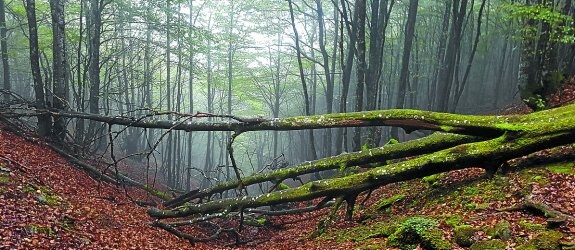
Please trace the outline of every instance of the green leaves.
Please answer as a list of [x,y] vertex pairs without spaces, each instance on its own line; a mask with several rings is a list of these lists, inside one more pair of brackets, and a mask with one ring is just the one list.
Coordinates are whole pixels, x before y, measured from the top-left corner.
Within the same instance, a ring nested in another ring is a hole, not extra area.
[[525,25],[522,29],[522,35],[521,39],[526,40],[532,40],[537,39],[540,35],[540,24],[544,24],[549,26],[549,36],[551,41],[559,43],[575,43],[575,30],[572,17],[564,14],[547,4],[535,4],[529,5],[517,3],[503,5],[503,10],[509,13],[509,19],[522,21]]

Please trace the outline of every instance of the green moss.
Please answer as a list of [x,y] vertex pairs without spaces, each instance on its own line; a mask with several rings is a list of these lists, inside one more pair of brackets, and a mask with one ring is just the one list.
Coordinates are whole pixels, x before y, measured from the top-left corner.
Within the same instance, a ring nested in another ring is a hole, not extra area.
[[9,174],[0,174],[0,184],[5,184],[9,182],[10,181],[10,177]]
[[434,220],[422,217],[413,217],[408,219],[399,225],[393,234],[388,237],[387,241],[389,245],[403,249],[413,249],[420,244],[427,249],[451,249],[451,245],[448,241],[444,240],[442,232],[437,228],[438,222]]
[[63,200],[62,198],[52,192],[50,188],[46,186],[35,186],[31,184],[26,184],[22,189],[23,192],[28,193],[34,193],[34,199],[43,205],[53,206],[60,205],[60,204]]
[[375,223],[370,225],[359,226],[349,229],[338,230],[324,234],[318,239],[325,240],[334,240],[337,242],[363,242],[369,239],[375,238],[386,237],[390,235],[396,230],[397,220],[393,219],[388,221]]
[[517,248],[517,250],[561,250],[561,241],[563,234],[559,232],[549,230],[542,233],[533,239],[522,245]]
[[462,225],[460,226],[456,226],[454,229],[454,237],[455,241],[458,245],[463,247],[467,247],[471,246],[474,242],[473,236],[477,231],[478,230],[469,225]]
[[518,224],[525,229],[529,231],[537,232],[545,230],[546,226],[542,224],[534,223],[529,222],[525,220],[521,220]]
[[563,163],[560,163],[546,166],[547,169],[554,173],[566,174],[575,175],[575,170],[574,163],[572,162],[567,162]]
[[285,190],[290,188],[288,185],[284,183],[280,183],[276,188],[276,190]]
[[162,192],[148,186],[149,185],[144,184],[143,189],[147,191],[149,193],[163,200],[169,200],[173,198],[171,196],[164,192]]
[[384,210],[390,207],[395,203],[405,198],[405,195],[399,194],[398,194],[391,197],[380,200],[380,201],[373,205],[373,209],[374,208],[378,210]]
[[511,226],[509,222],[504,220],[496,224],[495,229],[495,237],[501,239],[505,241],[510,239],[512,236]]
[[440,174],[436,174],[428,176],[422,178],[423,181],[433,187],[437,187],[440,186],[440,182],[446,175],[446,173],[438,173]]
[[472,250],[502,250],[506,249],[506,243],[500,240],[488,240],[486,241],[480,241],[473,243],[469,249]]
[[55,237],[58,235],[57,234],[51,227],[45,226],[41,226],[36,224],[32,224],[30,225],[24,226],[24,230],[30,234],[36,234],[40,233],[50,237]]
[[23,192],[28,193],[36,192],[37,188],[30,184],[26,184],[28,185],[25,185],[22,189]]
[[460,225],[460,224],[462,220],[463,219],[461,215],[447,215],[447,218],[445,219],[445,223],[450,226],[452,227],[456,227],[456,226]]

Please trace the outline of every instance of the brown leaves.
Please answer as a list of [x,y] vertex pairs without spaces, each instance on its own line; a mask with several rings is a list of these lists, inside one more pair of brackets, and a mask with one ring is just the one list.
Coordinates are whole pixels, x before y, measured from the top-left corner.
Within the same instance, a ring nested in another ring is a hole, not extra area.
[[[26,172],[18,170],[17,164],[0,158],[0,164],[13,170],[9,183],[0,184],[0,249],[17,247],[31,249],[45,248],[60,249],[100,249],[104,248],[123,249],[194,249],[190,244],[148,225],[149,220],[144,209],[132,203],[124,194],[124,190],[104,183],[99,183],[68,163],[56,153],[37,144],[32,143],[5,131],[0,130],[0,154],[26,167]],[[39,193],[45,197],[57,197],[62,198],[56,204],[46,205],[34,199]],[[142,190],[128,189],[129,195],[135,199],[145,200],[149,198]],[[115,197],[114,201],[98,198],[103,197]]]

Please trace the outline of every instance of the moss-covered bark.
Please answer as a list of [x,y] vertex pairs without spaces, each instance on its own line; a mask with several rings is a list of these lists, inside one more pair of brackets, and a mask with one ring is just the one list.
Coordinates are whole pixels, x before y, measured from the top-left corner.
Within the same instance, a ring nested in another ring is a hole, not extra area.
[[[320,197],[353,197],[363,191],[376,188],[385,184],[413,179],[447,171],[481,165],[488,167],[495,166],[508,160],[547,148],[574,142],[575,138],[575,105],[564,107],[521,116],[501,116],[477,118],[471,122],[470,127],[479,128],[484,131],[501,131],[500,136],[482,141],[465,143],[431,153],[422,155],[416,158],[375,168],[365,172],[338,178],[311,182],[299,187],[256,196],[250,196],[226,199],[182,206],[169,210],[152,209],[148,211],[150,216],[157,218],[181,217],[190,215],[239,210],[247,208],[264,206],[296,201],[309,200]],[[337,159],[339,164],[345,164],[361,158],[347,159],[343,156]],[[468,124],[464,121],[449,120],[448,124]],[[260,178],[271,178],[276,172],[257,177]],[[290,170],[282,170],[280,177],[285,177]],[[325,159],[323,163],[333,162],[333,159]],[[355,155],[357,157],[367,152],[362,152]],[[444,118],[454,116],[445,114]],[[444,126],[440,122],[437,126]],[[299,167],[304,168],[305,164]]]
[[[242,178],[241,183],[244,186],[271,181],[278,183],[286,179],[293,178],[306,174],[328,170],[339,169],[373,163],[383,163],[389,160],[419,155],[429,153],[461,144],[480,140],[482,137],[440,133],[436,133],[427,137],[398,144],[391,144],[376,148],[352,153],[347,153],[314,161],[301,164],[292,168],[279,170],[272,172],[250,176]],[[209,197],[214,194],[239,187],[241,181],[235,180],[228,182],[219,184],[214,187],[199,191],[195,190],[181,196],[171,201],[164,203],[165,206],[174,207],[194,199]]]

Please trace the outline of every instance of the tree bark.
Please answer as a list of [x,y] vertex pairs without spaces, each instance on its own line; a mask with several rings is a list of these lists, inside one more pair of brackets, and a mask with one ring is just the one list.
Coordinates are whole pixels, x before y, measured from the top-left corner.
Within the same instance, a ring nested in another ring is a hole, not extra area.
[[[409,83],[409,62],[411,55],[411,50],[414,36],[416,19],[417,16],[418,0],[410,0],[409,4],[409,8],[405,32],[405,33],[402,62],[401,66],[399,82],[399,88],[395,108],[399,109],[403,108],[406,96],[406,89]],[[392,128],[392,137],[398,140],[399,136],[399,130],[396,128]]]
[[[66,62],[65,39],[64,3],[60,0],[51,0],[50,5],[52,22],[53,40],[53,91],[54,95],[53,102],[53,108],[60,110],[67,110],[68,97],[66,93],[66,79],[67,75],[65,69]],[[64,117],[55,117],[52,136],[62,143],[66,135],[66,121]]]
[[[101,19],[101,9],[100,0],[90,0],[89,17],[89,39],[88,52],[90,57],[88,73],[90,82],[89,99],[89,112],[91,113],[98,114],[100,110],[100,82],[101,84],[100,75],[100,42],[102,20]],[[94,122],[89,122],[87,134],[84,140],[91,141],[96,135],[96,127],[98,124]],[[96,140],[96,147],[99,147],[100,141],[102,140]]]
[[[357,41],[357,53],[358,58],[357,73],[356,102],[356,107],[355,111],[362,111],[364,106],[364,96],[365,76],[367,68],[366,59],[366,43],[365,39],[366,9],[366,0],[356,0],[356,6],[358,13],[357,24],[358,28]],[[362,147],[361,128],[356,128],[354,132],[353,139],[353,147],[354,151],[359,151]]]
[[[148,214],[153,217],[160,219],[214,213],[225,211],[230,212],[242,209],[279,204],[287,202],[310,200],[322,197],[326,200],[342,196],[345,200],[352,201],[361,192],[377,188],[386,184],[413,179],[448,171],[480,166],[492,173],[499,165],[509,160],[529,154],[544,149],[575,142],[575,104],[560,108],[519,116],[508,116],[500,120],[501,116],[489,117],[483,117],[487,127],[500,132],[476,141],[442,149],[410,159],[386,165],[352,175],[332,179],[311,182],[298,187],[261,195],[210,201],[202,203],[184,205],[171,210],[149,209]],[[461,120],[454,118],[460,123],[469,122],[473,124],[483,123],[477,121]],[[356,165],[352,158],[345,160],[344,164]],[[372,156],[365,156],[375,162]]]
[[[44,86],[40,66],[40,59],[38,41],[38,35],[35,6],[35,0],[26,0],[26,12],[28,21],[30,56],[30,60],[33,80],[34,82],[35,102],[35,106],[42,109],[47,108],[52,105],[47,105],[45,98]],[[52,122],[49,114],[45,114],[38,117],[38,134],[45,137],[51,133]]]
[[[3,86],[4,90],[11,91],[12,87],[11,88],[10,75],[9,64],[8,60],[7,41],[7,31],[5,14],[6,12],[5,4],[4,0],[0,0],[0,50],[2,62],[3,72]],[[4,96],[4,101],[10,101],[10,96],[7,92]]]
[[[300,78],[302,85],[303,92],[304,96],[305,110],[305,115],[311,115],[310,105],[310,101],[308,93],[307,86],[303,69],[302,60],[302,55],[300,44],[299,37],[295,22],[292,0],[288,0],[289,7],[290,13],[291,23],[295,38],[296,52]],[[317,153],[315,147],[315,143],[313,131],[309,131],[309,142],[311,157],[313,159],[317,159]]]

